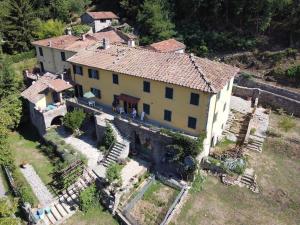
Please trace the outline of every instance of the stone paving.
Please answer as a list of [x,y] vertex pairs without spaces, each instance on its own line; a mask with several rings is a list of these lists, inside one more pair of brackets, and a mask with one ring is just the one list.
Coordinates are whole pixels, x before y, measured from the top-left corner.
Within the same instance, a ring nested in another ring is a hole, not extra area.
[[52,202],[54,199],[54,198],[47,188],[38,175],[35,170],[31,165],[27,165],[26,168],[22,168],[21,171],[27,181],[31,187],[34,193],[42,206],[45,206]]
[[73,147],[84,155],[85,155],[88,160],[88,167],[92,170],[100,177],[105,177],[106,169],[103,165],[98,165],[98,161],[102,160],[104,156],[103,155],[98,149],[96,146],[97,146],[97,142],[91,138],[92,137],[88,134],[77,137],[71,135],[67,135],[63,128],[58,130],[59,133],[64,139],[66,143],[72,145]]
[[230,109],[233,110],[237,111],[241,113],[246,114],[252,111],[251,105],[251,101],[248,101],[243,99],[239,97],[233,96],[231,96],[230,105]]

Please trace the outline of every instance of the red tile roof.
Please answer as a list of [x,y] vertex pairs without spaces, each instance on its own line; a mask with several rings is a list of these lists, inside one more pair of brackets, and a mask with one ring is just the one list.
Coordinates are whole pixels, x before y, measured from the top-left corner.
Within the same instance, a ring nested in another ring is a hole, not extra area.
[[150,49],[160,52],[174,52],[183,49],[187,48],[186,47],[184,44],[174,39],[170,39],[155,43],[154,43],[149,46],[149,50]]
[[21,93],[21,96],[33,103],[37,102],[45,96],[45,93],[48,88],[50,88],[55,91],[58,92],[68,89],[72,87],[72,85],[65,81],[60,79],[58,79],[58,75],[57,75],[47,72],[36,81],[33,82],[32,85],[25,90]]
[[68,59],[69,62],[110,71],[148,79],[154,80],[186,87],[211,93],[217,93],[225,86],[232,77],[236,75],[239,70],[238,68],[232,66],[187,54],[165,53],[151,51],[144,48],[131,48],[126,46],[114,45],[107,49],[85,50],[80,52]]
[[103,38],[109,39],[110,43],[127,43],[127,40],[124,40],[117,32],[113,30],[109,30],[109,31],[100,32],[92,34],[87,34],[85,35],[85,39],[84,41],[81,37],[77,37],[72,35],[63,35],[58,37],[54,37],[46,39],[36,41],[32,42],[33,45],[46,47],[69,51],[78,52],[78,51],[86,48],[96,44],[98,42],[103,40]]
[[101,11],[99,12],[87,12],[87,14],[89,14],[92,18],[97,20],[100,19],[118,19],[119,17],[117,15],[110,11]]

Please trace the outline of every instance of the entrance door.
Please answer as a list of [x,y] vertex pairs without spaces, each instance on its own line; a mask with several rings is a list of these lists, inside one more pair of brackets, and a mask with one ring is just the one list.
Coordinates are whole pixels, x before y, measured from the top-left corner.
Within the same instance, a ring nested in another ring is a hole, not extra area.
[[44,66],[43,62],[40,62],[40,68],[42,73],[44,73],[45,72],[44,67]]
[[125,113],[129,113],[128,114],[132,112],[133,110],[133,108],[137,109],[135,110],[138,111],[137,106],[137,104],[136,103],[132,103],[125,101],[124,102],[124,109]]
[[55,103],[60,101],[59,95],[60,94],[56,92],[52,92],[52,98],[54,103],[55,101]]
[[125,100],[124,102],[124,109],[125,113],[128,113],[128,104]]
[[78,97],[83,97],[83,89],[82,85],[78,85],[78,83],[75,87],[75,96]]

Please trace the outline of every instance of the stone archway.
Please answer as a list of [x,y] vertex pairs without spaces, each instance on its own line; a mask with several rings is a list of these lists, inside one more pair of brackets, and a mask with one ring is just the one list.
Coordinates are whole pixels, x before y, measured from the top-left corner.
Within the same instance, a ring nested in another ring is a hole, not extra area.
[[54,117],[52,120],[50,125],[52,126],[55,125],[62,125],[63,121],[63,116],[61,115]]

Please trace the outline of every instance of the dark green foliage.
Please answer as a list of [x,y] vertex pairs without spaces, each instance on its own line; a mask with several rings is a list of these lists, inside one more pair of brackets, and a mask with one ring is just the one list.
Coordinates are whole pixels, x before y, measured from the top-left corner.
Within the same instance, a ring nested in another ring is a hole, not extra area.
[[81,36],[79,35],[84,34],[88,32],[91,28],[90,26],[82,24],[80,24],[78,25],[72,26],[72,34],[76,36]]
[[90,186],[80,193],[79,198],[79,206],[82,211],[86,212],[92,208],[97,206],[99,203],[99,195],[98,193],[95,185],[92,185]]
[[7,57],[7,61],[9,61],[11,63],[17,63],[27,59],[34,58],[35,56],[35,52],[36,51],[32,50],[27,52],[22,52],[14,55],[10,55]]
[[81,126],[85,118],[85,114],[83,110],[81,109],[75,109],[74,111],[70,112],[68,112],[65,116],[63,120],[64,125],[72,131],[73,133],[78,130]]
[[34,205],[34,198],[33,198],[31,190],[28,187],[24,186],[20,188],[19,191],[22,198],[23,203],[24,202],[27,202],[31,204],[32,205]]
[[121,175],[121,171],[123,167],[123,166],[116,163],[111,164],[107,169],[106,172],[106,177],[108,181],[108,182],[113,183],[118,183],[116,184],[121,185],[122,181]]
[[116,142],[116,138],[113,132],[113,130],[110,124],[108,122],[106,125],[106,129],[102,140],[101,145],[105,147],[107,149],[109,149],[111,145],[112,145]]
[[290,68],[286,70],[286,76],[289,78],[294,78],[299,80],[300,82],[300,65],[295,65],[297,66],[290,67]]
[[30,48],[30,42],[33,37],[33,32],[35,28],[34,23],[35,16],[30,2],[29,0],[12,0],[8,2],[8,15],[4,17],[4,21],[3,30],[5,43],[4,43],[3,47],[7,52],[11,53],[15,53],[19,51],[28,51]]
[[175,25],[171,21],[168,14],[168,11],[164,10],[164,6],[162,5],[160,0],[145,0],[138,13],[137,17],[137,21],[139,25],[139,29],[141,36],[140,42],[143,44],[149,44],[158,41],[164,40],[170,38],[175,35],[175,29],[174,31]]

